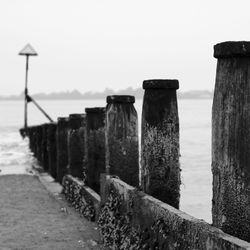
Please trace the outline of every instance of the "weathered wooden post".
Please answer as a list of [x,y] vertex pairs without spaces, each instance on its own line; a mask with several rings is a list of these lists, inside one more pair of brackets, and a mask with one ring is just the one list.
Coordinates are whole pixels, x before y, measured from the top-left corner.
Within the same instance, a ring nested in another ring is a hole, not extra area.
[[47,142],[47,138],[48,128],[49,124],[47,123],[46,123],[42,125],[42,160],[41,162],[44,170],[47,171],[48,169],[48,159]]
[[56,138],[57,158],[57,178],[56,178],[59,183],[62,183],[62,180],[65,174],[66,175],[68,172],[67,168],[68,164],[68,132],[69,122],[69,118],[65,117],[59,117],[58,120],[57,124]]
[[86,141],[85,143],[87,151],[86,154],[86,177],[87,185],[98,193],[100,192],[100,174],[105,172],[105,120],[106,108],[99,107],[97,108],[85,108],[86,116]]
[[85,150],[84,146],[85,140],[86,123],[86,118],[85,114],[70,114],[69,119],[68,141],[68,154],[69,172],[72,176],[77,177],[84,180],[85,178],[84,160],[85,158]]
[[57,123],[50,123],[48,127],[47,136],[47,142],[48,160],[48,165],[49,173],[50,173],[52,177],[56,179],[57,173],[57,158],[56,141],[56,135]]
[[148,80],[143,82],[143,87],[145,90],[143,103],[142,120],[141,160],[142,168],[141,177],[143,190],[147,193],[176,208],[179,208],[180,188],[180,175],[179,152],[179,123],[176,91],[179,87],[179,83],[178,80],[164,80]]
[[214,95],[212,114],[212,161],[213,183],[213,205],[212,209],[213,225],[230,234],[245,240],[250,241],[250,42],[241,41],[243,42],[226,42],[218,44],[214,46],[214,57],[218,59]]
[[33,152],[32,148],[33,144],[33,127],[32,126],[28,126],[27,129],[26,129],[29,140],[29,148],[31,152]]
[[33,147],[32,145],[33,149],[34,157],[38,158],[37,157],[37,146],[36,148],[37,142],[37,127],[39,126],[34,126],[33,129]]
[[123,95],[119,96],[107,96],[106,119],[106,172],[112,175],[116,175],[122,180],[133,186],[139,186],[139,161],[138,138],[138,126],[137,113],[135,109],[133,104],[135,100],[134,96]]
[[38,125],[37,128],[37,133],[36,146],[37,158],[38,162],[40,162],[41,164],[42,160],[42,131],[43,133],[42,125]]

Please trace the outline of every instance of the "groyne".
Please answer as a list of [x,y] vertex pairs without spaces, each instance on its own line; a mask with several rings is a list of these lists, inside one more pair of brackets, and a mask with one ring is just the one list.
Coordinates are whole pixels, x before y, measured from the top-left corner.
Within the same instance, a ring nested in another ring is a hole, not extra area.
[[[215,56],[218,60],[217,72],[213,108],[212,168],[213,174],[213,225],[197,219],[179,210],[180,190],[179,139],[179,121],[176,91],[179,87],[179,80],[167,79],[155,79],[144,81],[143,86],[145,91],[142,111],[141,160],[138,150],[138,125],[137,114],[133,104],[136,99],[132,96],[107,96],[107,107],[86,108],[86,114],[72,114],[67,118],[58,118],[57,124],[46,124],[29,127],[26,132],[29,138],[30,148],[44,169],[62,183],[65,196],[80,213],[87,218],[98,222],[100,232],[105,246],[115,249],[250,249],[250,242],[249,206],[249,169],[248,165],[249,157],[249,118],[250,96],[249,92],[250,42],[227,42],[215,46]],[[138,166],[141,161],[141,172]]]

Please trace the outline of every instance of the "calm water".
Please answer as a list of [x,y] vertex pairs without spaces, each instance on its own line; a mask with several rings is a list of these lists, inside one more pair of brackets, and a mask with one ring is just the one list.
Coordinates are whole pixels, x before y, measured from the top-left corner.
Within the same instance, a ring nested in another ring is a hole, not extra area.
[[[181,198],[181,210],[186,212],[198,218],[211,222],[212,179],[211,168],[211,114],[212,100],[179,100],[178,104],[179,108],[180,128],[181,161],[182,175]],[[27,141],[23,141],[19,135],[18,130],[23,124],[23,101],[0,101],[0,170],[8,171],[9,166],[14,165],[16,173],[24,166],[28,166],[34,161],[27,147]],[[94,107],[105,106],[105,100],[89,101],[39,101],[39,103],[55,121],[58,116],[67,116],[71,113],[84,113],[85,107]],[[29,104],[29,115],[28,120],[29,125],[38,124],[47,122],[46,118],[31,104]],[[135,105],[140,121],[142,105],[142,100],[137,100]]]

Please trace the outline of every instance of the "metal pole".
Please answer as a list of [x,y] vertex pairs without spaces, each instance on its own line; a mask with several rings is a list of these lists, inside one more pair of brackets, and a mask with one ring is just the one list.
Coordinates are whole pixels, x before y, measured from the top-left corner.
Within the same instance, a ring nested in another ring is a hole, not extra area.
[[26,68],[25,83],[25,88],[24,95],[25,101],[24,99],[25,104],[24,111],[24,128],[26,132],[27,129],[27,103],[28,89],[27,84],[28,86],[28,67],[29,59],[29,55],[26,55]]
[[50,122],[53,122],[52,118],[45,112],[42,108],[31,96],[27,95],[27,102],[30,101],[32,101],[37,108],[47,117]]

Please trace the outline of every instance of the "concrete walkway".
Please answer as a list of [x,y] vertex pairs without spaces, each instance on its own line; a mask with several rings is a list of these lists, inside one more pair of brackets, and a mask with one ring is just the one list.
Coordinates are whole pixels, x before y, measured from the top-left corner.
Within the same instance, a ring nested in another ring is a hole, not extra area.
[[60,190],[60,186],[54,182],[46,173],[39,176],[33,175],[4,175],[0,176],[0,249],[23,250],[33,249],[40,250],[48,250],[53,249],[57,250],[102,249],[101,245],[97,244],[100,240],[96,224],[88,221],[82,217],[72,208],[68,205],[63,196],[59,194]]

